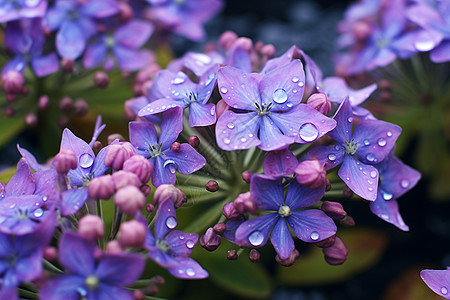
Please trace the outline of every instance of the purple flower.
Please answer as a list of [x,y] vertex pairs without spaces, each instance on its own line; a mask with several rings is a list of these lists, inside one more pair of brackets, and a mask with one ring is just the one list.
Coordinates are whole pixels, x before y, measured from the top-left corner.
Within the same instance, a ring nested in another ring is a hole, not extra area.
[[292,152],[287,149],[282,149],[284,150],[274,151],[268,152],[264,160],[263,165],[263,170],[265,174],[270,176],[279,177],[288,176],[293,174],[298,164],[298,160]]
[[22,72],[29,63],[38,77],[43,77],[57,71],[59,67],[59,62],[56,53],[52,52],[47,55],[42,55],[45,39],[42,27],[42,19],[38,18],[9,22],[6,27],[5,32],[5,47],[14,53],[15,57],[6,64],[2,71],[2,75],[12,70]]
[[398,210],[397,199],[416,185],[421,176],[419,172],[406,165],[396,157],[394,155],[394,149],[392,149],[390,154],[384,161],[379,164],[375,165],[379,172],[380,181],[376,200],[370,203],[370,208],[373,213],[388,222],[393,224],[404,231],[408,231],[409,227],[404,222]]
[[[147,231],[145,247],[148,251],[148,256],[157,263],[168,270],[170,274],[178,278],[189,279],[200,279],[208,277],[208,274],[196,261],[189,257],[194,247],[198,240],[198,234],[194,233],[185,233],[178,230],[174,230],[177,224],[174,204],[171,199],[165,199],[159,203],[154,229],[154,237],[149,230]],[[146,222],[141,217],[141,222]]]
[[57,173],[53,170],[49,170],[39,171],[32,174],[30,168],[23,157],[17,164],[17,171],[13,176],[5,187],[0,190],[0,232],[8,234],[21,235],[32,233],[38,228],[40,224],[49,218],[54,217],[52,213],[58,201],[58,196]]
[[247,149],[256,146],[266,151],[282,149],[295,142],[305,143],[314,141],[335,127],[335,122],[305,104],[301,103],[304,90],[305,75],[300,60],[295,60],[265,74],[247,73],[234,67],[224,67],[219,70],[218,77],[219,90],[223,100],[232,108],[220,116],[216,125],[216,138],[219,147],[225,150]]
[[422,279],[428,286],[431,289],[437,294],[445,298],[446,299],[450,299],[450,267],[445,270],[437,270],[427,269],[420,271],[420,275]]
[[297,210],[313,205],[321,199],[324,193],[324,187],[319,189],[311,190],[299,184],[293,179],[287,188],[286,197],[284,197],[283,184],[283,180],[264,175],[254,175],[251,180],[250,187],[250,193],[259,208],[265,210],[273,212],[246,221],[239,225],[235,232],[235,243],[241,246],[252,247],[259,247],[263,245],[268,241],[269,237],[271,242],[281,259],[287,259],[291,254],[294,249],[294,241],[290,233],[289,227],[300,240],[310,243],[317,242],[327,238],[335,234],[337,229],[333,220],[322,211],[317,209]]
[[59,260],[61,264],[65,269],[65,273],[49,280],[45,283],[40,292],[40,299],[59,300],[67,300],[84,298],[91,299],[127,299],[132,300],[133,297],[131,292],[123,288],[134,283],[140,276],[145,265],[145,260],[140,254],[134,253],[102,253],[99,259],[94,255],[96,248],[96,242],[94,241],[85,239],[74,232],[66,231],[61,237],[59,243]]
[[141,69],[147,65],[149,61],[149,54],[145,51],[139,51],[138,49],[143,46],[150,37],[154,29],[152,24],[144,21],[136,20],[132,20],[118,28],[113,34],[103,34],[98,37],[95,43],[88,46],[83,57],[83,64],[85,68],[92,68],[97,66],[106,60],[108,51],[112,51],[120,69],[126,71],[135,71]]
[[342,163],[338,173],[339,177],[343,180],[350,189],[363,198],[371,201],[375,200],[377,196],[378,180],[379,176],[378,171],[373,165],[382,162],[392,149],[401,131],[399,126],[379,120],[364,120],[359,123],[352,134],[353,116],[350,103],[347,99],[342,102],[334,117],[337,122],[336,128],[327,134],[338,143],[327,146],[317,145],[308,152],[306,159],[316,159],[323,163],[326,170],[333,168]]
[[156,99],[145,106],[139,111],[138,116],[145,116],[163,112],[175,106],[185,108],[189,107],[189,124],[191,127],[198,126],[206,126],[214,124],[216,121],[215,105],[207,102],[210,98],[213,90],[216,84],[216,79],[217,65],[205,72],[199,79],[198,84],[192,82],[185,73],[180,71],[175,73],[168,70],[164,70],[159,72],[155,79],[149,94],[149,99]]
[[184,67],[191,71],[198,77],[202,76],[204,73],[213,67],[224,63],[225,59],[220,53],[212,51],[214,52],[203,53],[193,52],[187,52],[184,56],[169,63],[167,69],[175,72],[182,71]]
[[159,139],[155,126],[149,122],[129,122],[129,130],[130,142],[136,149],[138,153],[149,159],[154,166],[155,170],[152,175],[152,184],[157,187],[162,184],[174,184],[176,180],[176,170],[183,174],[190,174],[202,168],[206,163],[206,159],[187,143],[181,143],[179,151],[173,151],[171,148],[172,143],[175,142],[183,128],[182,119],[182,108],[174,105],[171,106],[175,106],[163,113]]
[[96,18],[104,18],[115,14],[119,12],[119,6],[117,1],[111,0],[96,0],[84,1],[62,0],[57,0],[55,6],[50,8],[46,15],[46,24],[51,31],[59,29],[56,38],[56,46],[60,55],[65,58],[75,59],[79,57],[85,49],[87,40],[97,32],[97,27],[95,21]]
[[30,18],[43,17],[46,11],[47,7],[47,0],[43,0],[23,1],[25,0],[11,1],[5,0],[0,2],[0,23],[8,22],[21,19]]

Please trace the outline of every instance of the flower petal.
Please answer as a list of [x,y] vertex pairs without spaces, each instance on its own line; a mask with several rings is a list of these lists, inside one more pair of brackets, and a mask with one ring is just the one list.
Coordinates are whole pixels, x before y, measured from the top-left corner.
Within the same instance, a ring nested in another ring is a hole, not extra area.
[[166,160],[160,156],[158,156],[158,157],[150,159],[150,161],[155,167],[155,169],[152,175],[152,180],[151,178],[152,184],[156,187],[157,187],[163,184],[175,184],[176,180],[176,168],[174,162],[170,162],[166,163]]
[[259,209],[268,210],[273,210],[277,211],[283,204],[283,189],[282,178],[274,178],[270,176],[259,174],[255,174],[257,175],[252,176],[250,183],[250,193],[253,200],[257,205]]
[[320,201],[323,196],[325,191],[325,187],[316,189],[310,189],[305,186],[299,184],[296,180],[292,180],[286,192],[285,205],[289,206],[291,210],[301,208],[308,207]]
[[279,219],[278,213],[270,213],[270,214],[259,216],[244,222],[238,227],[235,233],[235,243],[240,246],[253,247],[259,247],[265,245],[269,238],[271,232],[276,223]]
[[189,124],[191,127],[200,126],[208,126],[214,124],[217,116],[215,110],[215,106],[213,103],[205,104],[201,104],[198,102],[192,102],[189,106]]
[[107,253],[102,255],[96,267],[95,273],[102,282],[108,284],[115,286],[127,286],[133,284],[137,280],[138,280],[145,266],[145,261],[144,257],[137,253],[125,253],[113,254]]
[[105,59],[108,50],[103,40],[100,40],[99,42],[91,44],[87,47],[85,54],[83,56],[83,66],[86,68],[93,68],[100,65]]
[[332,131],[327,134],[340,144],[344,144],[345,142],[349,142],[352,132],[353,116],[351,106],[347,97],[340,105],[333,118],[337,123],[336,127]]
[[173,275],[175,277],[185,279],[201,279],[205,278],[209,276],[208,272],[201,267],[197,262],[192,259],[188,257],[186,258],[180,259],[180,265],[177,267],[170,268],[168,269],[169,273]]
[[258,146],[261,150],[268,151],[277,150],[285,148],[294,142],[294,138],[289,136],[284,135],[278,127],[273,125],[275,124],[269,116],[264,116],[260,119],[262,120],[260,127],[259,134],[259,138],[261,142]]
[[450,61],[450,42],[449,40],[445,40],[439,45],[434,49],[431,51],[430,56],[430,60],[435,63],[439,63],[443,62]]
[[173,142],[175,142],[179,135],[183,129],[183,108],[176,106],[163,113],[162,118],[163,120],[161,124],[161,132],[159,142],[161,145],[161,149],[165,150],[170,148]]
[[361,197],[365,199],[370,201],[374,201],[377,195],[378,181],[379,176],[378,171],[375,167],[363,163],[358,161],[354,156],[349,155],[345,155],[344,160],[338,172],[338,175],[351,190]]
[[62,25],[56,36],[56,43],[57,49],[60,55],[65,58],[74,59],[78,58],[83,52],[85,48],[86,44],[86,38],[81,27],[75,21],[66,20]]
[[292,212],[291,216],[287,217],[287,221],[297,237],[302,241],[311,243],[320,241],[329,237],[336,234],[337,227],[332,219],[326,215],[323,211],[315,209],[309,209],[311,210],[296,211]]
[[399,212],[397,200],[395,199],[386,200],[382,197],[386,193],[380,188],[378,191],[376,200],[370,203],[370,209],[372,212],[383,220],[392,224],[404,231],[409,231],[409,227],[405,224]]
[[283,219],[279,219],[272,232],[270,240],[276,252],[277,252],[281,259],[287,259],[291,254],[294,249],[294,241],[291,235],[286,221],[282,218]]
[[115,40],[123,46],[128,48],[132,48],[136,49],[142,47],[145,43],[150,37],[153,32],[154,28],[153,24],[144,21],[138,20],[131,20],[124,25],[119,28],[115,31],[114,36]]
[[100,286],[95,290],[90,290],[89,293],[88,299],[103,300],[134,300],[134,298],[132,292],[124,288],[102,283],[100,283]]
[[217,121],[215,130],[216,134],[216,140],[218,145],[221,149],[229,151],[239,149],[247,149],[258,145],[261,143],[258,138],[258,132],[260,125],[261,119],[255,112],[243,113],[236,113],[230,110],[228,110],[222,114]]
[[160,239],[164,239],[168,232],[175,228],[177,225],[175,208],[174,207],[173,199],[167,199],[159,203],[157,212],[154,230],[156,240]]
[[57,72],[59,67],[59,62],[56,53],[53,52],[45,56],[37,56],[33,58],[32,57],[31,65],[34,71],[38,77],[43,77],[53,73]]
[[119,5],[116,1],[112,0],[92,0],[87,2],[83,2],[83,4],[80,9],[80,11],[82,14],[90,16],[90,17],[103,18],[113,15],[119,12]]
[[36,188],[32,175],[31,171],[29,166],[24,158],[19,160],[17,166],[17,170],[15,174],[11,178],[5,188],[6,194],[8,196],[14,196],[29,195],[33,194]]
[[142,152],[146,153],[145,157],[150,157],[149,149],[153,146],[158,144],[158,139],[156,129],[152,123],[148,122],[140,122],[134,121],[129,123],[129,136],[131,144],[136,148]]
[[62,193],[61,210],[62,217],[63,216],[67,216],[76,213],[84,204],[88,198],[88,191],[87,187],[81,187],[79,188],[71,189],[67,190]]
[[95,269],[95,264],[94,253],[96,245],[94,241],[88,240],[80,236],[76,233],[71,231],[65,231],[61,237],[59,243],[59,253],[58,258],[62,265],[69,271],[76,274],[86,277],[94,273]]
[[136,71],[144,68],[148,63],[150,59],[150,55],[148,51],[142,50],[137,50],[129,48],[124,47],[120,45],[116,45],[112,50],[116,59],[119,68],[124,71]]
[[84,290],[87,294],[84,284],[85,278],[81,276],[73,275],[61,275],[47,280],[40,290],[39,295],[40,299],[57,300],[67,299],[68,300],[78,300],[80,297],[80,291]]
[[433,270],[427,269],[420,271],[420,275],[422,279],[428,286],[432,290],[439,295],[446,299],[450,299],[450,269],[444,270]]
[[325,145],[315,145],[310,149],[306,155],[305,160],[310,160],[315,159],[319,161],[320,163],[324,165],[325,170],[329,170],[339,165],[343,160],[345,155],[345,151],[343,147],[339,145],[335,144],[336,145],[323,146]]
[[185,233],[181,231],[177,230],[173,230],[167,234],[166,239],[168,247],[172,247],[171,248],[168,253],[169,254],[177,258],[180,257],[187,257],[191,254],[194,247],[198,240],[198,234],[194,233]]
[[268,152],[263,163],[263,170],[265,174],[273,176],[285,176],[293,174],[298,164],[297,158],[287,149],[275,151]]
[[206,163],[206,159],[193,148],[193,147],[186,143],[182,143],[180,147],[179,151],[175,152],[170,149],[164,153],[166,158],[164,162],[165,168],[169,166],[169,164],[173,164],[180,173],[185,174],[190,174],[197,171],[203,167]]

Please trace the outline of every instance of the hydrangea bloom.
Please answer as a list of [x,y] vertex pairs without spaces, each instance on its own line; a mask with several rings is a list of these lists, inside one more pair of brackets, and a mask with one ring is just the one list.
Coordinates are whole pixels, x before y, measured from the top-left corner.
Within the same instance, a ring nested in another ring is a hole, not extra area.
[[352,134],[353,116],[350,103],[347,99],[342,102],[334,117],[337,122],[336,128],[327,134],[338,143],[328,146],[317,145],[308,152],[307,159],[316,159],[323,163],[326,169],[331,169],[342,163],[338,173],[339,177],[345,182],[350,189],[363,198],[371,201],[375,200],[377,196],[378,180],[379,176],[378,171],[373,165],[382,162],[392,149],[401,131],[399,126],[379,120],[364,120],[359,123]]
[[224,67],[219,70],[218,77],[219,90],[222,97],[231,109],[222,114],[216,124],[216,138],[219,147],[225,150],[247,149],[257,145],[261,150],[269,151],[284,148],[295,142],[305,143],[314,141],[335,127],[335,122],[305,104],[301,104],[304,88],[305,76],[301,60],[295,60],[265,74],[248,73],[232,67]]
[[15,20],[23,19],[28,18],[36,18],[44,16],[47,8],[47,0],[34,0],[30,1],[22,0],[16,1],[0,1],[0,23],[9,22]]
[[446,270],[434,270],[428,269],[420,271],[420,275],[422,279],[428,286],[431,289],[437,294],[445,298],[446,299],[450,299],[450,269],[448,266]]
[[159,138],[155,127],[151,122],[129,122],[129,128],[130,142],[136,148],[136,152],[149,159],[151,163],[155,166],[155,170],[152,175],[152,185],[157,186],[164,184],[174,184],[176,180],[176,170],[183,174],[190,174],[202,168],[206,163],[205,158],[198,153],[193,147],[186,143],[181,144],[179,151],[173,151],[170,146],[175,142],[183,128],[182,117],[183,108],[173,105],[172,108],[163,113],[163,120],[161,124],[161,132]]
[[294,180],[291,181],[287,189],[286,195],[284,198],[283,186],[283,182],[281,178],[277,179],[264,175],[254,175],[251,180],[250,187],[250,193],[253,201],[257,204],[258,208],[273,212],[246,221],[239,225],[235,232],[235,243],[241,246],[254,247],[259,247],[263,245],[268,241],[269,237],[271,242],[281,259],[287,259],[291,254],[294,249],[294,241],[290,233],[289,227],[300,240],[311,243],[320,241],[335,234],[337,229],[333,220],[322,211],[317,209],[297,210],[313,205],[321,199],[324,193],[324,188],[311,190],[299,184]]
[[41,299],[57,300],[76,299],[84,298],[91,299],[121,299],[133,299],[132,293],[122,287],[133,284],[140,276],[145,266],[145,260],[140,254],[134,253],[101,253],[100,257],[95,256],[96,248],[96,242],[92,240],[88,240],[80,236],[74,232],[68,231],[63,233],[59,241],[59,260],[65,269],[65,273],[47,281],[41,289],[40,294]]

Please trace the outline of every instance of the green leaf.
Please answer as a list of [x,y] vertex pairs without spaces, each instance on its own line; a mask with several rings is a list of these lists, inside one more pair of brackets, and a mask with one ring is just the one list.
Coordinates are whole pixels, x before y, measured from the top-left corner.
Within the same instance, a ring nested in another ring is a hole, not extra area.
[[277,272],[277,279],[285,285],[308,286],[321,285],[343,281],[371,267],[379,260],[385,249],[387,244],[387,237],[380,231],[373,229],[359,227],[345,230],[340,230],[339,235],[349,249],[348,260],[341,265],[333,266],[326,263],[321,249],[312,245],[306,253],[302,253],[296,263],[290,267],[279,266]]
[[25,118],[22,116],[14,116],[12,117],[1,117],[0,120],[0,147],[1,147],[9,142],[18,134],[22,131],[25,126]]

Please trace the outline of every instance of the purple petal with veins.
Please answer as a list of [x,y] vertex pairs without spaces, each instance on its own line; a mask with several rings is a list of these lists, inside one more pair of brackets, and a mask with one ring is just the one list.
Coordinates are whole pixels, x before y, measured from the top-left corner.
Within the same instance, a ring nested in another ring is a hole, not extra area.
[[315,209],[309,209],[311,210],[295,211],[291,212],[291,215],[287,217],[287,221],[290,226],[297,237],[301,240],[305,242],[313,243],[327,238],[335,234],[336,234],[337,227],[332,219],[326,215],[323,211]]
[[294,241],[291,235],[287,224],[284,219],[280,219],[276,224],[273,230],[271,235],[270,240],[276,252],[277,252],[281,259],[288,259],[295,247],[294,245]]
[[259,209],[268,210],[278,210],[281,205],[283,205],[283,191],[282,178],[275,179],[271,176],[257,174],[252,177],[250,183],[250,190],[251,196],[253,200]]
[[272,151],[267,154],[263,163],[263,170],[265,174],[273,176],[287,176],[293,174],[298,164],[297,158],[287,149],[283,149],[285,150]]
[[344,160],[338,172],[339,176],[350,189],[358,195],[363,198],[370,201],[374,201],[377,197],[378,181],[379,176],[378,171],[376,168],[370,165],[367,165],[359,161],[353,156],[349,155],[345,155]]

